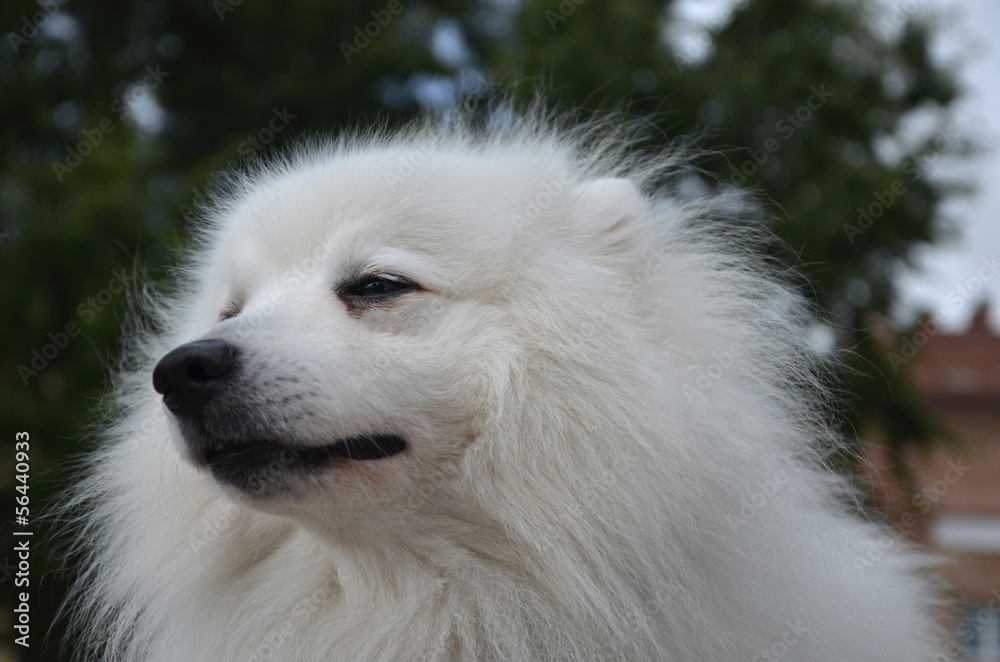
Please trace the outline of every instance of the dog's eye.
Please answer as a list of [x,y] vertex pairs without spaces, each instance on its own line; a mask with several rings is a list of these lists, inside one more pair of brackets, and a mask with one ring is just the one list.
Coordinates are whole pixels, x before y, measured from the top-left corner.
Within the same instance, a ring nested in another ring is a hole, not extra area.
[[337,294],[350,306],[358,308],[376,304],[392,299],[403,294],[417,290],[419,286],[402,276],[379,274],[367,274],[347,281],[337,288]]
[[219,320],[222,321],[235,317],[241,312],[241,307],[237,304],[229,301],[224,308],[220,311]]

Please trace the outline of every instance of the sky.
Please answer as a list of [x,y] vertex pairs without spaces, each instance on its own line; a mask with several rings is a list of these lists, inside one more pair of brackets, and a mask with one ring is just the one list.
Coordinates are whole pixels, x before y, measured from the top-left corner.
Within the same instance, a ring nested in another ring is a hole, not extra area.
[[[1000,142],[1000,39],[1000,0],[877,0],[888,14],[921,17],[938,28],[932,47],[937,60],[956,69],[964,95],[955,105],[950,124],[981,148],[981,153],[961,168],[942,159],[930,175],[958,179],[977,188],[973,194],[949,202],[942,211],[955,231],[953,239],[917,253],[917,269],[901,271],[899,279],[900,299],[893,316],[903,326],[923,312],[932,314],[946,332],[959,332],[967,326],[977,305],[989,300],[993,330],[1000,332]],[[697,31],[727,18],[739,0],[678,0],[672,7],[676,17],[688,22],[667,38],[680,40],[681,53],[696,54],[698,49]],[[921,132],[927,126],[915,121],[912,130]]]
[[967,325],[974,309],[981,302],[989,300],[991,311],[990,319],[995,332],[1000,331],[1000,273],[996,264],[1000,257],[1000,43],[995,36],[1000,33],[1000,0],[922,0],[920,9],[944,14],[937,22],[944,25],[935,45],[935,55],[944,62],[958,62],[959,80],[965,90],[964,97],[956,104],[955,121],[957,128],[983,148],[983,153],[957,173],[938,173],[959,176],[978,188],[972,195],[954,201],[946,207],[946,213],[955,220],[959,236],[947,245],[937,246],[920,254],[921,272],[904,274],[900,282],[902,295],[901,317],[918,309],[930,311],[943,321],[945,329],[956,331]]

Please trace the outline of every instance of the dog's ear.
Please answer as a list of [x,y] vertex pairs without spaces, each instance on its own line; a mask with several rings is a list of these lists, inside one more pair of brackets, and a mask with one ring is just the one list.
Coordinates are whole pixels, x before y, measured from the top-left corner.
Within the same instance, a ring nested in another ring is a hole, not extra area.
[[646,230],[649,213],[647,202],[632,181],[622,178],[602,178],[580,185],[577,190],[577,214],[587,233],[593,235],[601,244],[605,253],[614,255],[633,256],[644,247],[648,237]]

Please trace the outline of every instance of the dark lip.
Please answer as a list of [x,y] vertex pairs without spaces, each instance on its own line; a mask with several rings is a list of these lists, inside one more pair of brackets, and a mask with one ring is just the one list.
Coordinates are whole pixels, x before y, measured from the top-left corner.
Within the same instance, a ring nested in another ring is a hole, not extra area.
[[207,450],[203,453],[201,463],[207,467],[216,481],[236,489],[254,498],[266,499],[285,492],[294,492],[297,484],[296,476],[303,477],[323,471],[336,457],[352,461],[374,461],[395,455],[406,449],[407,443],[401,436],[386,434],[369,434],[342,439],[331,444],[319,446],[295,445],[273,440],[243,440],[225,443],[217,450]]
[[274,440],[243,440],[224,444],[219,450],[209,449],[203,455],[204,463],[211,468],[241,468],[252,469],[262,467],[297,469],[319,468],[329,464],[335,457],[355,461],[370,461],[382,459],[402,452],[408,444],[401,436],[389,434],[369,434],[342,439],[330,444],[318,446],[289,444]]

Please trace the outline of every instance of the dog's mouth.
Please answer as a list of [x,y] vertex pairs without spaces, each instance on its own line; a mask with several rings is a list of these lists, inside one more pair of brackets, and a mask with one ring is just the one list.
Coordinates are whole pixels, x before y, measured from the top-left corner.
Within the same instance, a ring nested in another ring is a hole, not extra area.
[[313,473],[329,465],[337,458],[355,461],[375,461],[395,455],[406,449],[407,443],[401,436],[389,434],[369,434],[342,439],[331,444],[320,446],[293,445],[273,440],[251,440],[235,442],[217,442],[203,454],[203,461],[217,481],[234,486],[246,492],[259,492],[264,488],[282,480],[290,473],[306,474]]

